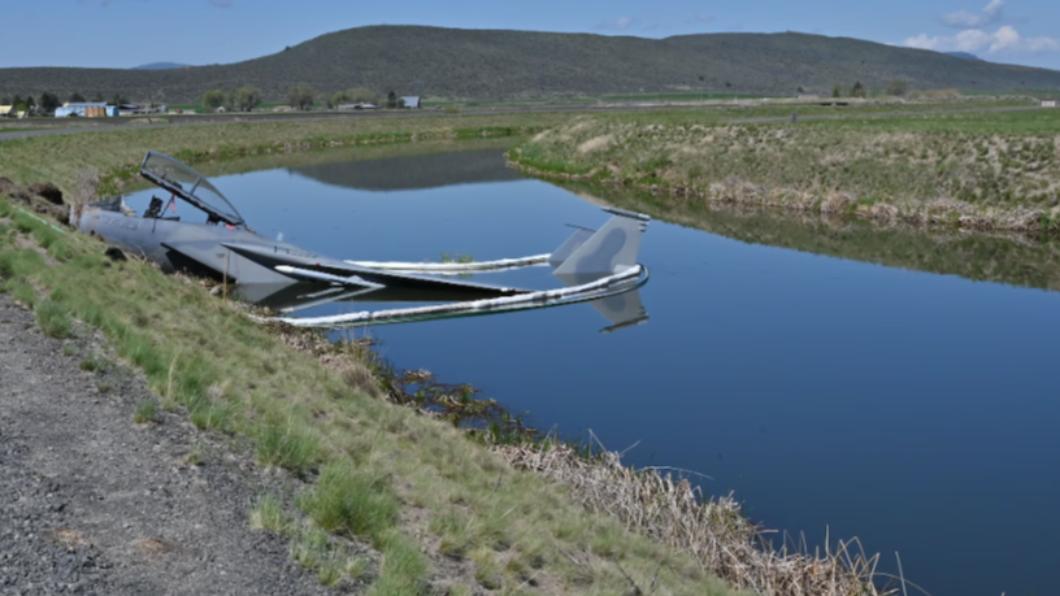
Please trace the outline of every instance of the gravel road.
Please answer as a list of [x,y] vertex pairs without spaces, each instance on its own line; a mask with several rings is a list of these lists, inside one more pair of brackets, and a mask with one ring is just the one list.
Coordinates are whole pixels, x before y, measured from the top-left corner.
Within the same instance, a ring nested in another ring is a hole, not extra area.
[[195,430],[175,414],[161,413],[159,424],[137,425],[132,420],[137,404],[152,396],[141,379],[124,367],[110,364],[103,373],[80,370],[86,354],[99,349],[97,338],[56,340],[39,332],[32,315],[0,293],[0,594],[299,594],[324,592],[315,579],[292,563],[282,539],[248,529],[247,515],[252,503],[260,494],[293,490],[288,478],[261,470],[236,450]]

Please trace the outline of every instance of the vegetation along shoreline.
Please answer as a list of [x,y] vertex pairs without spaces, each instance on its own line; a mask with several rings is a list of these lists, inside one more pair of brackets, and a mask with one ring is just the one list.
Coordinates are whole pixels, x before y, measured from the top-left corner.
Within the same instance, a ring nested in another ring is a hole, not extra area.
[[1057,180],[1060,174],[1060,114],[1053,110],[926,114],[882,119],[852,117],[828,121],[744,124],[710,122],[689,113],[675,112],[654,118],[635,115],[584,116],[563,127],[545,130],[509,152],[509,161],[524,172],[547,179],[590,183],[606,189],[637,191],[665,198],[674,205],[698,202],[712,209],[753,207],[826,215],[849,216],[886,226],[901,223],[924,227],[1055,235],[1060,228]]

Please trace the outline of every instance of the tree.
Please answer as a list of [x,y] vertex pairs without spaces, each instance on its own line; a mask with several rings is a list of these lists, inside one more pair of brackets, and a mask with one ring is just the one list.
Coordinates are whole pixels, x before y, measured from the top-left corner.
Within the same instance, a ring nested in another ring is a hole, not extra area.
[[124,96],[120,93],[116,93],[113,97],[110,103],[114,105],[118,106],[129,103],[128,98]]
[[866,90],[863,84],[858,80],[854,85],[851,90],[851,96],[854,97],[862,98],[866,97]]
[[351,102],[351,98],[346,91],[339,91],[331,95],[327,102],[327,106],[332,109],[336,108],[340,105]]
[[369,88],[363,87],[353,87],[344,92],[348,97],[350,101],[378,104],[379,102],[379,93]]
[[392,109],[398,107],[398,98],[394,90],[388,91],[387,100],[387,107]]
[[72,103],[81,103],[86,102],[85,97],[78,93],[74,92],[69,96],[68,101]]
[[225,93],[221,90],[215,89],[205,92],[202,98],[202,103],[204,107],[211,111],[215,111],[225,104]]
[[230,93],[227,102],[230,109],[243,112],[250,112],[261,104],[261,94],[260,90],[252,86],[243,86]]
[[902,80],[895,80],[888,83],[886,90],[887,94],[898,97],[903,96],[908,92],[908,84]]
[[44,113],[51,114],[62,104],[59,99],[55,94],[44,92],[41,96],[39,102],[39,106]]
[[832,95],[833,98],[840,98],[842,95],[842,91],[840,85],[836,84],[833,88]]
[[288,104],[291,106],[303,111],[307,111],[311,109],[315,103],[316,91],[310,86],[303,84],[299,84],[289,90],[288,95]]
[[0,105],[10,105],[12,104],[12,100],[10,96],[3,96],[0,100]]
[[367,103],[379,105],[379,96],[377,92],[371,89],[363,87],[356,87],[334,93],[328,101],[329,107],[334,108],[345,103]]
[[102,93],[97,91],[97,92],[93,97],[91,101],[96,103],[103,102],[104,100]]

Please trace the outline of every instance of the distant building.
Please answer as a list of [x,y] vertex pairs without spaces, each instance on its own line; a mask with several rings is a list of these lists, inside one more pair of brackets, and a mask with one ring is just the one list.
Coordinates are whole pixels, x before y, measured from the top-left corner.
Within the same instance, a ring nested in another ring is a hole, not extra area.
[[165,113],[168,109],[165,104],[148,104],[150,105],[126,103],[117,106],[117,111],[118,115],[123,116],[139,115],[159,113]]
[[421,106],[421,98],[418,96],[404,96],[399,99],[404,108],[412,109],[419,109]]
[[350,103],[340,104],[336,106],[336,109],[340,111],[367,110],[373,110],[379,108],[376,104],[365,102],[360,102],[358,103]]
[[1058,104],[1057,100],[1041,100],[1041,108],[1056,108]]
[[0,117],[6,117],[13,116],[13,105],[0,105]]
[[69,102],[56,109],[55,114],[56,118],[76,117],[91,118],[96,118],[115,117],[119,115],[119,110],[117,106],[112,106],[102,102],[85,102],[73,103]]

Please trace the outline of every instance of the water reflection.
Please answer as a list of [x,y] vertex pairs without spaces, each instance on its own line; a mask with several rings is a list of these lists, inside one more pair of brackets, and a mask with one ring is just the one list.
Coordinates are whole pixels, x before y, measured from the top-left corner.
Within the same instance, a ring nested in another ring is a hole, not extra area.
[[[241,284],[235,290],[241,299],[285,316],[316,311],[323,307],[338,307],[345,311],[365,312],[360,307],[377,308],[384,303],[399,303],[410,310],[429,304],[455,306],[452,311],[446,312],[396,314],[385,318],[353,325],[404,323],[472,316],[496,315],[522,310],[556,307],[585,302],[590,305],[606,319],[608,324],[600,332],[610,333],[646,322],[649,318],[640,296],[639,287],[647,280],[646,276],[608,288],[560,299],[540,299],[521,306],[508,303],[490,307],[478,306],[472,310],[459,310],[459,305],[481,298],[478,294],[457,289],[439,290],[427,290],[405,287],[374,289],[356,289],[330,284],[303,282],[288,284]],[[595,281],[592,277],[567,287],[572,287]]]
[[568,188],[593,201],[606,199],[609,203],[645,212],[659,218],[749,243],[791,248],[799,251],[934,273],[956,275],[970,280],[995,282],[1039,289],[1060,290],[1060,241],[1017,234],[987,234],[967,230],[921,229],[904,225],[882,226],[849,218],[737,208],[712,209],[692,199],[675,200],[611,188],[569,184]]
[[[480,149],[471,151],[448,152],[435,154],[399,156],[373,160],[336,162],[305,165],[291,168],[291,172],[325,184],[353,189],[373,191],[387,191],[425,189],[459,184],[512,181],[522,178],[517,172],[506,167],[503,153],[495,149]],[[393,172],[402,172],[402,176],[395,176]]]

